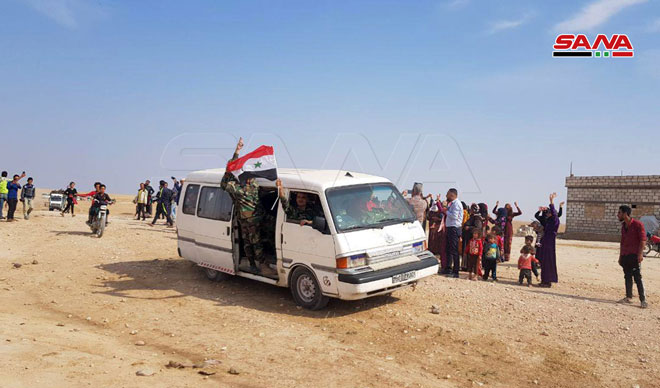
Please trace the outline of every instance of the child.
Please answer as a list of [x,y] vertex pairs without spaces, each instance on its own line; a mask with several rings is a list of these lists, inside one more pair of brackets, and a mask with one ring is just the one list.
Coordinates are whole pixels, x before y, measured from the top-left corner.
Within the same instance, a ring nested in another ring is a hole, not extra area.
[[528,246],[524,246],[521,251],[522,253],[518,261],[518,267],[520,271],[519,278],[519,284],[522,285],[523,279],[527,278],[527,287],[531,286],[532,281],[531,274],[532,262],[538,263],[538,260],[531,254],[532,248]]
[[484,271],[483,280],[487,280],[490,273],[492,272],[492,280],[497,282],[496,268],[497,270],[497,263],[501,258],[501,252],[500,248],[497,243],[497,237],[494,233],[488,236],[488,243],[483,251],[483,267]]
[[480,230],[476,229],[472,231],[472,237],[468,245],[468,250],[467,269],[469,273],[468,278],[470,280],[476,280],[477,272],[477,264],[479,259],[483,253],[483,243],[480,237]]
[[540,248],[540,242],[543,236],[544,232],[544,228],[540,222],[538,221],[534,221],[528,226],[532,227],[536,235],[535,243],[535,247],[536,249]]
[[[525,237],[525,245],[521,249],[520,253],[523,254],[523,249],[525,249],[525,247],[528,247],[531,255],[535,255],[536,249],[535,251],[534,242],[534,237],[530,235],[526,236]],[[538,266],[537,262],[532,262],[531,270],[532,272],[535,276],[538,282],[539,279]]]
[[76,203],[77,190],[75,187],[75,182],[71,181],[69,186],[64,192],[66,199],[66,204],[65,208],[61,212],[61,216],[64,217],[64,213],[70,210],[72,217],[75,217],[74,211],[74,207]]
[[492,229],[492,233],[496,235],[496,239],[497,245],[500,249],[500,256],[499,261],[502,262],[504,261],[504,245],[503,232],[501,228],[495,225]]

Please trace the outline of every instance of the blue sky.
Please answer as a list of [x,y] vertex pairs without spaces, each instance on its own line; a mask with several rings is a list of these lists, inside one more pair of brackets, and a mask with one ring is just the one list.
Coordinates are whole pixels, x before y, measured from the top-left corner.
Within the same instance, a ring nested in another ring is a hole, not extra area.
[[[72,179],[87,188],[94,180],[103,180],[112,192],[132,193],[138,181],[185,175],[186,170],[223,166],[238,135],[248,139],[247,149],[262,143],[275,145],[279,165],[316,168],[343,168],[388,176],[404,189],[416,181],[425,181],[427,191],[445,192],[449,185],[459,186],[465,201],[518,202],[528,215],[554,191],[565,197],[564,180],[572,160],[576,175],[658,174],[658,138],[660,122],[660,3],[656,0],[522,1],[257,1],[223,2],[217,1],[7,0],[0,3],[0,130],[3,146],[0,169],[12,172],[27,171],[40,187],[62,187]],[[552,45],[557,33],[628,33],[636,52],[634,59],[552,59]]]

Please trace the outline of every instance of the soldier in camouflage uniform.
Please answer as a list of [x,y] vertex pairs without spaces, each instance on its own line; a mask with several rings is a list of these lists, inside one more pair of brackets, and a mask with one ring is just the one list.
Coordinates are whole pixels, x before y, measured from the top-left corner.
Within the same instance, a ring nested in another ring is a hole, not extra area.
[[285,195],[280,178],[276,182],[278,189],[280,200],[284,210],[287,215],[287,219],[299,221],[301,226],[307,225],[311,225],[316,214],[308,202],[307,194],[300,192],[296,194],[296,205],[292,207],[288,199]]
[[[221,184],[221,188],[227,192],[232,198],[238,213],[238,222],[243,240],[245,253],[249,261],[251,271],[258,273],[262,272],[256,264],[256,261],[262,262],[263,253],[260,236],[261,216],[256,212],[259,205],[259,186],[255,179],[251,178],[247,180],[245,184],[241,185],[231,172],[225,172]],[[235,152],[231,161],[236,160],[243,145],[242,137],[238,143]]]

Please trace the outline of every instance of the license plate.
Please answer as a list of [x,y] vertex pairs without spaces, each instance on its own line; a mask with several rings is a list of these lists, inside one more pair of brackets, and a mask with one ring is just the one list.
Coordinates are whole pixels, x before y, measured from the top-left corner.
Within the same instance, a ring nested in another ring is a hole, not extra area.
[[413,279],[416,277],[416,271],[412,271],[404,273],[395,275],[392,278],[392,282],[393,284],[403,282],[408,280]]

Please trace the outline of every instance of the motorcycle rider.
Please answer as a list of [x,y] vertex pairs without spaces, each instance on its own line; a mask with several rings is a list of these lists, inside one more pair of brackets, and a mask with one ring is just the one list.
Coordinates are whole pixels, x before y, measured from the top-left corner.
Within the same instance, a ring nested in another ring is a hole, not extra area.
[[[99,209],[102,205],[108,205],[114,202],[105,191],[106,187],[104,184],[98,184],[98,191],[93,197],[92,205],[91,205],[89,213],[89,219],[87,224],[91,226],[93,219],[96,215],[98,213]],[[107,224],[107,216],[108,212],[106,212],[106,226]]]

